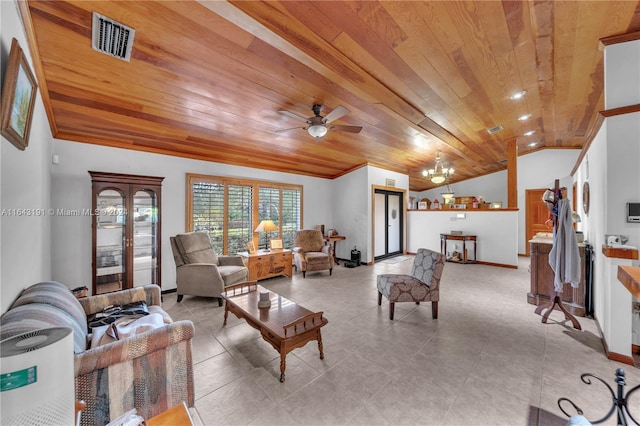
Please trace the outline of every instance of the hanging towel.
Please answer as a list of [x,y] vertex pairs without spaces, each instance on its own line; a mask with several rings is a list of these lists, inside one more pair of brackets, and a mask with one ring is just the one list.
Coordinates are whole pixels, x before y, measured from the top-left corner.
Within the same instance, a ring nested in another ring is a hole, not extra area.
[[575,232],[573,228],[572,215],[569,199],[561,199],[557,201],[557,223],[554,229],[553,246],[549,254],[549,264],[555,273],[554,284],[554,288],[557,293],[562,293],[564,283],[570,283],[574,288],[578,288],[581,277],[581,260]]

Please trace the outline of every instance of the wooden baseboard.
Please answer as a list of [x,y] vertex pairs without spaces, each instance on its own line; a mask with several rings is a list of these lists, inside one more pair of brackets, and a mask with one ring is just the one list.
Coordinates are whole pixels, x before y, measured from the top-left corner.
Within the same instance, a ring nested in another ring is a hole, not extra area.
[[479,264],[491,266],[501,267],[505,268],[516,269],[518,268],[518,265],[512,265],[496,263],[480,261],[475,262],[478,264]]
[[[606,355],[608,359],[630,365],[635,367],[635,361],[633,356],[629,356],[610,351],[608,347],[607,343],[597,318],[594,313],[594,320],[596,324],[599,335]],[[633,348],[634,345],[632,345],[632,353],[635,353],[635,350]]]

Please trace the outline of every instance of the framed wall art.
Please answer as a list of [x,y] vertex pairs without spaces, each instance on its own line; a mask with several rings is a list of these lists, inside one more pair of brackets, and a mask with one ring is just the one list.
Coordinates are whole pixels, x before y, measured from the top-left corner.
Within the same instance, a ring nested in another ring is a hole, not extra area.
[[37,83],[17,39],[13,38],[2,89],[0,133],[20,150],[25,150],[28,145],[29,133],[37,89]]

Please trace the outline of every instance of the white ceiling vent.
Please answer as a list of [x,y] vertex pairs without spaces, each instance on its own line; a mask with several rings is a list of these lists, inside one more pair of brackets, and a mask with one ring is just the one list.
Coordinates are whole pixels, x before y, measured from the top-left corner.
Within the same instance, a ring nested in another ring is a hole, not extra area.
[[126,61],[130,60],[131,51],[135,33],[134,29],[94,12],[93,13],[92,38],[92,48],[106,54]]
[[490,134],[496,133],[497,132],[503,130],[503,126],[502,125],[498,125],[494,127],[486,130]]

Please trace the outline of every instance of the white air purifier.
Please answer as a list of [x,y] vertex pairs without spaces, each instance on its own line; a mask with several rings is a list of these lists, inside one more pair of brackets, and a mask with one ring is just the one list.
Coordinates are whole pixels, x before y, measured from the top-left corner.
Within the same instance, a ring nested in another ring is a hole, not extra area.
[[73,332],[71,328],[55,327],[25,333],[0,341],[0,424],[4,426],[15,425],[75,425],[75,395],[74,372]]

